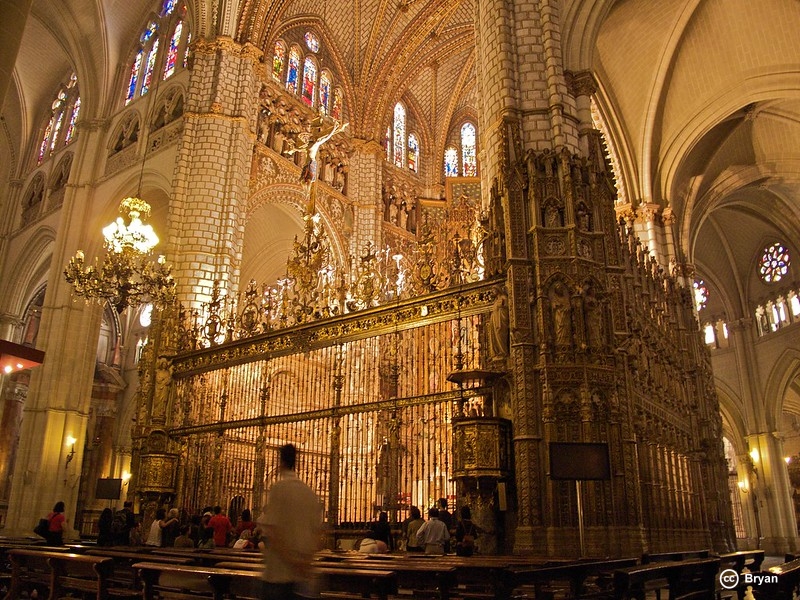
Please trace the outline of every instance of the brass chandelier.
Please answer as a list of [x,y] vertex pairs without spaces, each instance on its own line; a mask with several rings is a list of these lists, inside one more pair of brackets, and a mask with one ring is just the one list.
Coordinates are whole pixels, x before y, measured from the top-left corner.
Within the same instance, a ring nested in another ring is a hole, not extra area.
[[143,222],[150,216],[151,206],[146,202],[136,197],[122,199],[119,210],[122,215],[103,229],[105,254],[102,264],[86,266],[84,252],[80,250],[71,258],[64,271],[65,280],[72,285],[74,295],[82,297],[89,301],[108,302],[120,313],[129,306],[134,307],[148,302],[160,305],[168,304],[175,299],[175,283],[171,273],[171,267],[162,255],[154,262],[151,253],[159,240],[152,227]]

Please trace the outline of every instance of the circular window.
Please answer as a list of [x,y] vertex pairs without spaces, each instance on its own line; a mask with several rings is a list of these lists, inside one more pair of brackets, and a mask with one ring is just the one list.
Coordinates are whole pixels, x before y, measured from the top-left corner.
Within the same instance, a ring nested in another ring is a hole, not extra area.
[[694,294],[694,298],[696,309],[698,312],[706,306],[708,298],[708,291],[704,280],[700,279],[693,282]]
[[318,52],[319,48],[319,41],[316,35],[311,32],[307,32],[304,37],[305,42],[309,50],[313,52]]
[[790,263],[790,259],[788,249],[783,245],[779,243],[775,243],[765,248],[759,263],[759,274],[763,281],[767,283],[774,283],[779,281],[787,274]]

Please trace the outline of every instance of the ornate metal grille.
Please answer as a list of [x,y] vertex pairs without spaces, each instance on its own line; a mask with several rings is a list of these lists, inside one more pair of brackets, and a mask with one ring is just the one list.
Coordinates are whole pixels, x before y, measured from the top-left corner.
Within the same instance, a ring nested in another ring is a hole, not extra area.
[[170,435],[182,442],[182,467],[178,483],[178,503],[191,511],[216,503],[230,507],[249,506],[258,511],[264,503],[266,490],[277,475],[277,448],[288,442],[298,446],[298,473],[324,501],[327,521],[332,525],[359,524],[373,519],[377,510],[390,510],[392,520],[402,520],[410,506],[429,507],[440,497],[455,497],[455,483],[452,479],[452,419],[468,409],[482,413],[483,389],[461,389],[447,378],[457,365],[464,369],[479,369],[481,315],[471,315],[285,355],[270,356],[243,364],[210,370],[178,379],[172,405]]

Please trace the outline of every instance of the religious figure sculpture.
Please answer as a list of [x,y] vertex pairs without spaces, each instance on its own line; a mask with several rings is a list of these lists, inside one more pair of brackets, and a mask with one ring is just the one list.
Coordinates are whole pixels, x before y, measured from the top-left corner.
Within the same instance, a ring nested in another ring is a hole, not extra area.
[[301,172],[300,179],[308,197],[307,214],[312,215],[316,213],[315,203],[316,199],[316,183],[318,171],[317,156],[320,148],[336,134],[342,132],[347,127],[348,123],[342,124],[335,120],[328,126],[322,125],[321,118],[314,121],[320,124],[314,127],[315,131],[304,133],[299,136],[304,143],[287,151],[290,155],[300,151],[306,151],[306,160]]
[[587,341],[589,347],[594,348],[600,348],[603,344],[603,330],[601,306],[591,289],[587,289],[584,299],[584,305]]
[[489,357],[492,362],[504,360],[509,354],[509,315],[508,296],[505,286],[501,285],[497,287],[497,295],[493,305],[489,320],[488,337]]
[[557,346],[563,346],[570,345],[572,341],[572,320],[570,300],[568,291],[562,283],[558,283],[553,290],[552,303],[555,342]]
[[156,366],[152,412],[153,416],[157,418],[165,416],[166,411],[170,385],[172,381],[173,368],[169,360],[166,357],[162,356],[157,359]]

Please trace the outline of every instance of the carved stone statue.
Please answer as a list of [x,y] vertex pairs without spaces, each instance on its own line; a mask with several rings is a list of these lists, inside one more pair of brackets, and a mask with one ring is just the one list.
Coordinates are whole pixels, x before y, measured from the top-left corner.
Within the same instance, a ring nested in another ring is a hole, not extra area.
[[554,332],[555,342],[557,346],[564,346],[572,344],[572,312],[569,293],[564,284],[559,283],[553,288],[553,292],[551,300],[553,314]]
[[497,296],[493,305],[489,320],[488,336],[489,356],[491,361],[500,361],[505,359],[509,354],[509,313],[508,298],[505,286],[497,286]]

